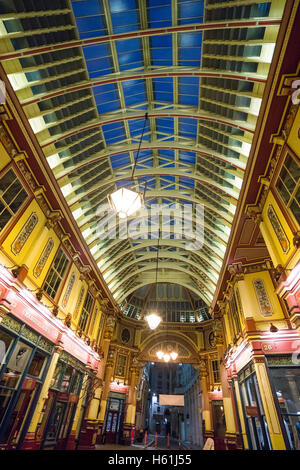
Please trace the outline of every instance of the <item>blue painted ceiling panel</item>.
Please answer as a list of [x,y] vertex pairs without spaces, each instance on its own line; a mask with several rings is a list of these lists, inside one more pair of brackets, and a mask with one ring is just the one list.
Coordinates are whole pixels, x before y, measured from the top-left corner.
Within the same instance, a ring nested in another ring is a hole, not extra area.
[[120,154],[111,156],[110,159],[113,170],[124,166],[131,163],[128,152],[123,154]]
[[178,24],[189,24],[202,23],[203,21],[204,5],[204,1],[202,0],[197,1],[193,0],[178,0]]
[[147,0],[147,10],[149,26],[151,28],[159,28],[163,27],[172,26],[172,11],[171,0]]

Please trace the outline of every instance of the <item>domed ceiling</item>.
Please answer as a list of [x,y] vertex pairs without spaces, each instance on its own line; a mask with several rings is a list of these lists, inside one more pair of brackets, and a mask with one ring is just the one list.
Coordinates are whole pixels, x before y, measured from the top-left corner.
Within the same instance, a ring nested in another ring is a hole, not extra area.
[[[5,70],[72,213],[116,301],[121,304],[138,289],[156,282],[157,236],[150,236],[146,229],[150,222],[149,209],[155,205],[168,209],[177,207],[170,215],[162,215],[151,224],[157,233],[161,232],[157,282],[178,284],[201,298],[206,305],[210,305],[216,288],[241,188],[285,2],[198,0],[51,0],[1,0],[0,5],[1,63]],[[144,192],[145,206],[139,215],[144,224],[139,237],[105,237],[98,232],[104,216],[99,207],[107,203],[107,195],[123,186]],[[204,236],[202,245],[188,250],[181,228],[180,212],[188,207],[191,228],[197,224],[197,207],[203,207]],[[133,180],[131,176],[142,133],[143,137]]]

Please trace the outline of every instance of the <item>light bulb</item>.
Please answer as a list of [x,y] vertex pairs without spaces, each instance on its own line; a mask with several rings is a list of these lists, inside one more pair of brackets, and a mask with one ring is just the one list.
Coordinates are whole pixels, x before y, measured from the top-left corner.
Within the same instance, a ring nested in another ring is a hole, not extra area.
[[119,216],[120,218],[124,218],[133,214],[139,210],[142,206],[143,202],[143,198],[142,194],[136,192],[125,188],[121,188],[108,196],[109,201],[112,208]]
[[156,329],[159,324],[160,324],[161,320],[160,316],[156,315],[158,314],[152,313],[154,314],[147,315],[145,318],[151,330],[152,328],[152,330]]
[[157,352],[156,353],[156,354],[159,360],[161,360],[163,358],[164,354],[164,352],[163,351],[159,351]]
[[167,353],[166,352],[163,356],[163,358],[165,362],[169,362],[170,358],[170,355]]
[[173,350],[170,354],[170,355],[172,359],[172,360],[176,360],[178,356],[178,353],[174,351]]

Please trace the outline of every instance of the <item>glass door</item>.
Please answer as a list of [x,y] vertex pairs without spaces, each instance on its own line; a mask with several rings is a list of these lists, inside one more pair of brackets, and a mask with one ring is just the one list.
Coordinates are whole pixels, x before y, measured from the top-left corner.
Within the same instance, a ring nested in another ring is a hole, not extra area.
[[214,430],[214,437],[222,439],[224,439],[226,431],[225,415],[224,411],[223,402],[222,400],[213,400],[212,403],[213,426]]
[[65,418],[61,427],[60,433],[59,433],[57,449],[65,449],[67,445],[67,442],[73,421],[74,413],[76,408],[77,402],[76,404],[72,403],[68,403]]
[[43,445],[43,449],[53,449],[57,446],[58,438],[60,432],[67,405],[67,403],[59,401],[56,401],[51,414],[47,428],[45,439]]
[[113,412],[111,410],[108,414],[108,417],[106,429],[106,443],[114,443],[116,442],[116,438],[118,419],[118,414],[120,414],[116,411]]

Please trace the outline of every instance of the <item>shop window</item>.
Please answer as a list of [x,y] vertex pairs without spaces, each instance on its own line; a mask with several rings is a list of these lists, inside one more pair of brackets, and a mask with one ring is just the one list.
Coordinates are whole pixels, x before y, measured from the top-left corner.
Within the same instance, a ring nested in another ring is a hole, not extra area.
[[220,381],[220,375],[219,364],[217,360],[213,360],[212,363],[212,367],[214,383],[219,383]]
[[8,352],[13,341],[13,337],[1,330],[0,331],[0,368],[4,363]]
[[285,433],[287,442],[287,447],[292,450],[300,450],[300,403],[299,399],[300,383],[300,368],[295,366],[285,367],[277,366],[279,367],[269,367],[271,381],[275,390],[275,394],[282,419],[283,433]]
[[68,392],[69,387],[73,371],[73,369],[71,366],[67,366],[64,372],[61,384],[60,389],[62,392]]
[[32,348],[24,343],[20,341],[18,341],[8,362],[5,370],[1,378],[0,385],[11,388],[16,388],[27,364],[30,355],[32,350]]
[[44,355],[38,351],[36,351],[32,360],[30,366],[28,370],[28,374],[35,377],[41,377],[46,359]]
[[58,361],[53,376],[51,380],[50,388],[54,388],[57,389],[59,388],[60,380],[61,377],[64,364],[60,361]]
[[296,161],[291,155],[287,154],[276,183],[276,188],[278,192],[285,204],[291,211],[296,220],[300,225],[300,168],[299,161]]
[[59,249],[56,255],[52,266],[46,278],[44,285],[44,290],[53,300],[58,292],[59,287],[66,272],[67,267],[69,263],[69,261],[62,249]]
[[256,375],[253,363],[243,370],[238,376],[240,389],[241,398],[245,420],[246,429],[249,445],[251,450],[272,450],[268,429]]
[[0,179],[0,232],[10,220],[18,211],[23,204],[28,198],[28,194],[12,169],[9,169]]
[[14,390],[8,389],[7,389],[0,387],[0,423],[1,423],[5,413],[8,408],[9,404],[14,393]]
[[77,394],[79,389],[80,381],[81,377],[81,373],[79,372],[71,366],[61,361],[58,361],[51,381],[50,388],[58,390],[62,392],[73,393]]
[[78,326],[84,331],[87,325],[87,322],[92,310],[94,300],[90,293],[88,292],[85,299],[80,318]]
[[74,371],[71,383],[69,392],[71,393],[78,394],[79,392],[79,387],[80,383],[81,375],[78,371]]

